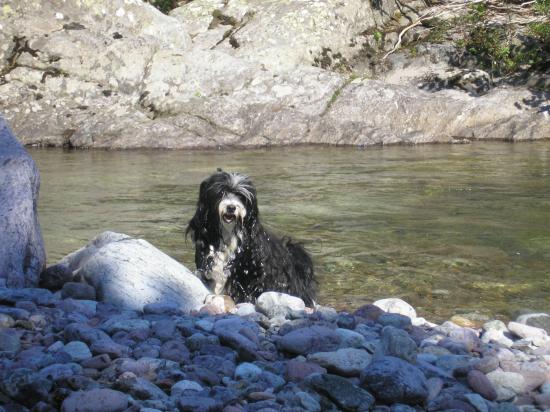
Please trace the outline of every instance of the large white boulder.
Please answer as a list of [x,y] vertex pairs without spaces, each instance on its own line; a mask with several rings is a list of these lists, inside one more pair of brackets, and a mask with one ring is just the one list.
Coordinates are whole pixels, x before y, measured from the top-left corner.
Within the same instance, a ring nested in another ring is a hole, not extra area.
[[144,305],[154,303],[175,306],[185,312],[200,308],[209,292],[197,277],[185,267],[144,240],[132,238],[126,235],[112,232],[104,232],[95,238],[86,246],[62,259],[59,263],[68,266],[76,278],[81,279],[95,288],[99,300],[111,303],[129,309],[142,310]]

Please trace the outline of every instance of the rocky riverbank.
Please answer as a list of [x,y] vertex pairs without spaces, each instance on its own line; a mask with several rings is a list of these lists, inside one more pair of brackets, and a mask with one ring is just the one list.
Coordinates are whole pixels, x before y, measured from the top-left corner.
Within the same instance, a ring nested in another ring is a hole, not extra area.
[[[303,143],[359,145],[468,141],[474,139],[527,140],[549,138],[547,78],[527,70],[524,75],[536,78],[536,82],[504,82],[470,64],[451,44],[417,43],[406,53],[396,53],[381,61],[381,56],[395,45],[405,27],[415,24],[404,38],[433,40],[447,21],[468,8],[459,2],[440,10],[415,0],[280,2],[195,0],[181,5],[166,15],[141,0],[48,1],[7,0],[0,13],[0,109],[22,143],[29,145],[110,148],[181,148],[265,146]],[[426,15],[445,17],[444,23],[430,27],[420,25]]]
[[386,299],[362,306],[351,314],[322,306],[308,309],[300,298],[267,291],[255,303],[234,304],[230,298],[213,296],[186,268],[146,242],[107,231],[41,274],[41,288],[0,288],[0,411],[203,411],[409,411],[547,411],[550,407],[550,314],[527,314],[507,324],[497,320],[467,327],[448,321],[438,326],[417,316],[415,309],[400,299]]
[[94,300],[94,289],[82,283],[68,283],[56,294],[44,289],[0,289],[0,411],[7,411],[211,411],[402,411],[544,411],[550,409],[550,316],[545,314],[527,316],[506,325],[499,321],[488,322],[479,329],[461,327],[451,322],[435,325],[416,317],[414,309],[399,299],[390,299],[363,306],[353,313],[339,312],[327,307],[306,308],[300,299],[271,292],[262,295],[255,306],[245,302],[234,307],[222,299],[213,299],[197,311],[186,313],[173,304],[147,304],[140,310],[130,310]]

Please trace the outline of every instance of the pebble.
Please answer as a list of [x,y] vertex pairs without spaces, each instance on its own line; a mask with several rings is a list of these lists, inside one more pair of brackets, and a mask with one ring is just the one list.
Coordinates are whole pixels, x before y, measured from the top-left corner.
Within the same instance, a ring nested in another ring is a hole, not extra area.
[[191,396],[182,396],[178,398],[178,407],[181,412],[211,411],[218,411],[222,409],[223,405],[221,401],[207,397]]
[[88,346],[84,342],[78,341],[71,341],[64,346],[62,350],[69,355],[72,361],[77,362],[83,361],[89,359],[93,356]]
[[95,356],[81,362],[81,366],[85,368],[89,368],[93,369],[102,370],[109,366],[111,364],[111,360],[109,356],[110,355],[104,354],[96,356]]
[[209,311],[188,315],[173,305],[148,304],[142,312],[120,310],[114,306],[88,299],[63,298],[62,293],[29,289],[20,291],[0,289],[0,388],[4,401],[12,402],[13,410],[52,411],[175,411],[222,410],[228,412],[247,411],[302,411],[343,410],[347,411],[412,412],[419,409],[489,412],[536,412],[548,408],[550,351],[545,330],[535,324],[491,322],[484,323],[482,332],[449,322],[438,325],[422,322],[401,303],[402,309],[383,309],[373,305],[365,305],[352,314],[317,305],[313,312],[291,297],[272,294],[260,299],[260,304],[224,305],[225,312]]
[[399,329],[392,326],[387,326],[382,329],[379,349],[376,354],[380,357],[385,355],[398,357],[411,363],[415,363],[417,358],[417,346],[414,340],[409,336],[407,332],[402,329]]
[[433,400],[434,399],[438,396],[442,389],[444,384],[443,380],[437,377],[432,377],[428,379],[427,378],[426,384],[428,391],[427,401]]
[[102,329],[108,333],[113,334],[120,331],[129,332],[138,329],[148,329],[150,326],[150,322],[144,319],[128,319],[116,320],[118,319],[111,320],[109,319],[103,324]]
[[490,380],[486,376],[486,375],[478,370],[471,370],[467,376],[467,381],[470,386],[474,391],[482,396],[486,399],[492,401],[496,400],[498,395]]
[[115,390],[100,388],[102,389],[93,389],[88,391],[74,392],[67,397],[63,402],[61,409],[62,412],[119,412],[123,411],[127,408],[129,399],[127,394]]
[[401,299],[395,298],[388,298],[375,301],[373,304],[381,309],[386,312],[390,313],[394,313],[406,316],[412,319],[416,318],[417,316],[416,310],[409,304]]
[[498,368],[499,366],[499,359],[493,356],[485,356],[478,360],[479,361],[474,364],[474,368],[486,374]]
[[281,350],[295,354],[306,354],[324,351],[336,350],[340,344],[340,338],[334,334],[333,329],[323,326],[312,326],[295,330],[283,336],[278,342],[278,344]]
[[420,369],[402,359],[389,356],[385,356],[375,360],[367,366],[361,375],[361,385],[370,392],[378,399],[386,403],[394,403],[415,404],[422,403],[428,398],[428,390],[425,376]]
[[328,374],[315,374],[307,378],[306,383],[319,392],[327,396],[340,408],[344,410],[359,411],[369,411],[375,402],[375,398],[367,391],[355,385],[345,378],[336,375]]
[[502,321],[498,320],[494,320],[485,323],[482,328],[484,332],[481,337],[481,341],[484,343],[488,343],[495,342],[502,346],[509,347],[514,343],[506,326]]
[[19,308],[5,307],[0,306],[0,314],[3,314],[15,320],[25,320],[29,319],[30,315],[30,312],[24,309]]
[[0,288],[0,304],[7,304],[14,305],[21,301],[30,301],[41,306],[51,306],[56,300],[53,293],[48,290],[39,288],[23,288],[19,289],[9,288]]
[[288,381],[302,381],[308,376],[315,373],[325,373],[328,371],[326,369],[315,363],[314,363],[293,359],[286,362],[286,374],[285,376]]
[[301,311],[305,310],[305,304],[302,299],[284,293],[276,292],[265,292],[256,300],[256,310],[271,318],[278,316],[282,316],[285,317],[293,311]]
[[370,344],[362,334],[356,331],[351,330],[342,328],[338,328],[333,331],[340,339],[340,346],[344,347],[363,348],[369,348]]
[[262,369],[251,363],[245,362],[238,365],[235,370],[234,375],[235,380],[248,380],[250,381],[257,380],[262,373]]
[[172,397],[181,395],[182,394],[186,391],[190,390],[191,391],[195,391],[199,392],[203,390],[203,387],[198,383],[194,381],[188,380],[183,380],[176,382],[171,388],[171,392],[170,392]]
[[162,399],[167,397],[166,393],[157,386],[145,378],[137,377],[132,373],[130,372],[126,374],[122,374],[120,378],[116,382],[115,387],[124,392],[129,394],[133,397],[139,399]]
[[10,328],[15,324],[15,320],[10,316],[4,313],[0,313],[0,328],[4,329],[6,328]]
[[477,412],[489,412],[489,407],[487,401],[482,398],[479,394],[478,394],[469,393],[464,395],[465,400],[466,400],[474,407]]
[[517,318],[516,322],[527,325],[539,328],[545,330],[547,334],[550,334],[550,314],[544,313],[531,313],[522,315]]
[[325,368],[330,372],[343,376],[359,376],[360,372],[372,361],[372,356],[366,351],[362,349],[350,348],[343,348],[332,352],[317,352],[307,356],[308,361],[316,363]]
[[240,303],[236,305],[236,309],[234,312],[236,315],[244,317],[244,316],[248,316],[253,314],[256,313],[255,305],[251,303],[247,302],[243,303]]
[[214,327],[214,323],[210,321],[203,319],[201,319],[195,323],[195,326],[199,329],[205,332],[212,332]]
[[392,326],[396,328],[403,329],[410,329],[412,326],[411,318],[407,316],[395,313],[384,313],[378,317],[377,322],[384,326]]
[[353,330],[354,329],[356,325],[356,321],[355,316],[352,315],[348,313],[342,312],[337,315],[336,319],[336,323],[339,328],[348,329]]
[[296,393],[296,395],[299,400],[300,405],[305,411],[312,412],[320,412],[321,410],[321,406],[319,402],[312,396],[308,393],[306,392],[300,391]]
[[78,282],[68,282],[63,285],[61,292],[61,297],[64,299],[68,298],[88,300],[96,300],[96,293],[95,289],[91,286],[87,284]]
[[494,387],[497,393],[497,401],[506,401],[514,398],[516,395],[524,393],[525,389],[525,380],[521,374],[513,372],[506,372],[500,369],[498,369],[487,374],[486,376]]
[[381,315],[386,312],[378,306],[372,304],[368,304],[360,307],[352,314],[359,317],[376,322]]
[[128,347],[114,342],[109,337],[106,339],[96,341],[90,345],[90,349],[93,355],[97,355],[106,354],[113,358],[117,358],[125,356],[131,351]]
[[0,351],[13,352],[17,352],[21,347],[21,342],[19,334],[15,329],[8,328],[6,329],[0,329]]
[[545,411],[549,409],[550,409],[550,394],[548,393],[540,393],[542,394],[538,394],[534,395],[534,399],[536,403],[540,408],[541,409]]
[[[169,339],[173,338],[176,331],[176,323],[171,320],[160,320],[153,323],[152,330],[152,335],[158,338],[163,341],[169,340]],[[137,331],[141,331],[143,332],[148,328],[143,328],[141,329],[137,329]],[[145,334],[143,338],[146,338]]]
[[539,328],[516,322],[509,322],[508,328],[511,332],[520,337],[532,341],[536,346],[541,346],[543,341],[548,340],[547,332],[543,329]]

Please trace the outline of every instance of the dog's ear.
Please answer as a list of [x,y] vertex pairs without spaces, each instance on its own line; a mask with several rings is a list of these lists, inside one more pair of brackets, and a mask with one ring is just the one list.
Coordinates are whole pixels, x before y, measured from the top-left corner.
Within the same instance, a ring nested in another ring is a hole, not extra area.
[[257,201],[256,192],[253,186],[251,186],[250,193],[252,194],[251,198],[246,200],[247,212],[244,220],[244,224],[248,231],[253,237],[255,232],[256,234],[260,229],[259,211]]
[[192,242],[196,242],[200,238],[201,232],[205,230],[207,221],[207,188],[208,184],[206,180],[201,183],[199,193],[199,198],[197,204],[197,208],[195,213],[193,217],[189,222],[185,234],[185,236],[191,235]]

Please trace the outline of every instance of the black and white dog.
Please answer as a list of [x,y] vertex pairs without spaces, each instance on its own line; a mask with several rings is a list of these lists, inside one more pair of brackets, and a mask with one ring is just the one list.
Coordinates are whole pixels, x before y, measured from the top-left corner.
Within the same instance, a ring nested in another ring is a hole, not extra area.
[[190,234],[195,246],[195,263],[202,280],[210,287],[213,293],[230,295],[236,302],[253,302],[265,291],[277,291],[300,297],[308,306],[312,306],[316,293],[316,284],[311,257],[303,248],[286,237],[281,239],[266,231],[260,223],[256,192],[251,180],[242,174],[230,173],[219,170],[201,183],[196,213],[188,224],[186,235]]

